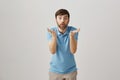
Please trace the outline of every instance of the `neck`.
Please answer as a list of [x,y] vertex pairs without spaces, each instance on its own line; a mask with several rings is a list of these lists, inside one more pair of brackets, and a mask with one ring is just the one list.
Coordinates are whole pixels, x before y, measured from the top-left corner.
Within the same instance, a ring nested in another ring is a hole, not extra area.
[[59,32],[63,34],[64,34],[67,28],[66,28],[63,30],[58,27]]

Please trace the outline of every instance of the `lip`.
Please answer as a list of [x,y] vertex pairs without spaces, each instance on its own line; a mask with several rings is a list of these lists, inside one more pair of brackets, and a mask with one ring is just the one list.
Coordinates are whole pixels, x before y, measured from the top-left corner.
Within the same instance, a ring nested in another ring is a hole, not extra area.
[[65,25],[65,23],[61,23],[61,25]]

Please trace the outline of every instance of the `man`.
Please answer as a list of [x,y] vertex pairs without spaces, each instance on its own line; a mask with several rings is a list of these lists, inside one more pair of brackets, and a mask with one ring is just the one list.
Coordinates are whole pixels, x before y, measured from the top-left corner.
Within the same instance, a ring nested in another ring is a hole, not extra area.
[[65,9],[59,9],[55,14],[55,16],[56,22],[58,26],[56,27],[52,27],[50,30],[48,27],[47,31],[48,30],[47,34],[47,38],[49,42],[49,49],[52,54],[52,58],[50,64],[49,75],[49,79],[52,80],[76,80],[77,74],[76,61],[75,63],[74,55],[77,49],[78,32],[80,31],[80,27],[79,29],[74,28],[76,27],[68,26],[68,24],[70,19],[70,15],[68,11]]

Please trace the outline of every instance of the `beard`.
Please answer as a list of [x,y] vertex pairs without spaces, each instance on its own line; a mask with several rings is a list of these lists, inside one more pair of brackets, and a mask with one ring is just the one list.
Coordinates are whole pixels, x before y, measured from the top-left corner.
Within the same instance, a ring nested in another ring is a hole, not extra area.
[[67,24],[61,23],[63,24],[57,24],[58,26],[61,30],[65,30],[67,28]]

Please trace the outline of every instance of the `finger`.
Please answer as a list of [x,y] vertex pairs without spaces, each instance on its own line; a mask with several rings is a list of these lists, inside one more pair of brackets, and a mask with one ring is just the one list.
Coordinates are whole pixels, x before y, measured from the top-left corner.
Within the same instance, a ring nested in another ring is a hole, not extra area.
[[79,29],[72,31],[75,33],[79,32],[80,30],[80,28],[77,28]]
[[77,28],[79,29],[75,30],[76,33],[80,31],[80,28]]
[[52,33],[52,30],[51,30],[48,28],[47,27],[48,32]]
[[74,33],[75,33],[79,32],[76,30],[71,31]]
[[78,33],[80,30],[80,28],[78,28],[77,31]]

